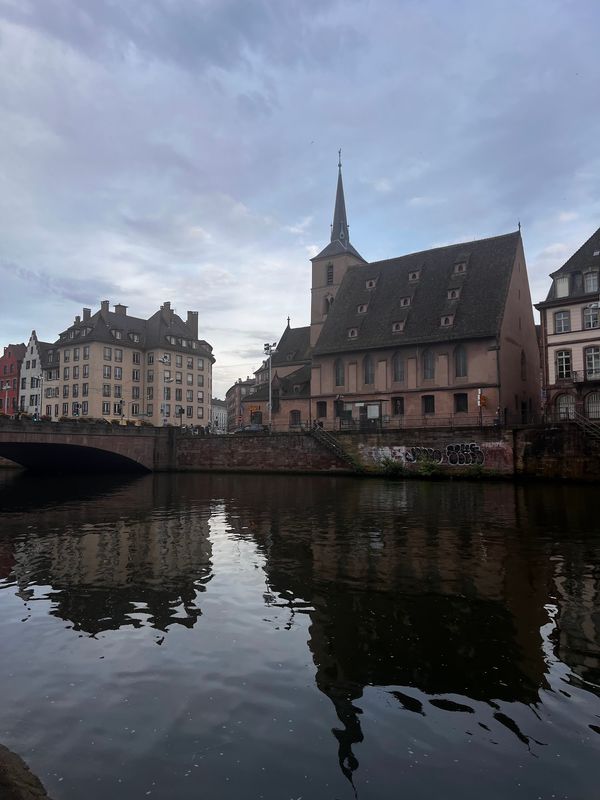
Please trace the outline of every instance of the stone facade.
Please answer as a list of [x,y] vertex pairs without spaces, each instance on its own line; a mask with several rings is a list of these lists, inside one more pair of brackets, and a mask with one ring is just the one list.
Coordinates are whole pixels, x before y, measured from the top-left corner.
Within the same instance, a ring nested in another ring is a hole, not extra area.
[[0,358],[0,414],[7,415],[14,415],[18,409],[19,386],[20,370],[26,352],[25,344],[10,344],[4,348],[3,354]]

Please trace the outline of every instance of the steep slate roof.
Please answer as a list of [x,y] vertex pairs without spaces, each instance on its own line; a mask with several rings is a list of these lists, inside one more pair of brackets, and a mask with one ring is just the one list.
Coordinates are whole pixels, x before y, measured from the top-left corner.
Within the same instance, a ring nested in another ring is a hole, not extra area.
[[[204,356],[214,361],[209,344],[202,340],[198,340],[188,325],[171,308],[160,309],[147,320],[120,313],[112,312],[101,308],[88,319],[77,322],[62,332],[54,346],[79,343],[100,342],[109,345],[135,347],[142,349],[162,348],[179,351],[188,355]],[[166,338],[167,335],[200,342],[197,349],[169,343]],[[111,329],[122,330],[123,339],[117,339],[110,333]],[[61,338],[71,330],[80,332],[72,339]],[[127,337],[130,333],[139,335],[139,342],[134,342]]]
[[291,363],[310,360],[310,326],[306,326],[297,328],[291,328],[288,326],[284,331],[275,351],[272,357],[272,369]]
[[[600,227],[591,236],[558,270],[550,274],[552,278],[565,275],[571,275],[568,297],[556,298],[556,288],[553,281],[545,301],[546,302],[557,301],[562,304],[574,297],[583,297],[587,295],[592,295],[597,298],[599,292],[587,293],[584,290],[583,273],[590,268],[600,269]],[[537,303],[536,308],[540,307],[544,303]]]
[[[495,337],[499,332],[512,269],[520,240],[520,232],[516,232],[483,240],[457,244],[411,254],[394,259],[351,267],[346,273],[314,349],[314,355],[342,352],[480,337]],[[454,265],[463,259],[467,261],[466,274],[454,274]],[[454,314],[454,325],[441,327],[441,316]],[[461,288],[459,300],[447,300],[448,291],[452,288]],[[392,333],[392,323],[405,321],[403,333]],[[417,282],[409,282],[409,273],[419,270],[420,276]],[[349,328],[357,328],[358,334],[353,340],[347,336]],[[366,282],[372,278],[377,282],[374,289],[366,289]],[[360,304],[367,304],[367,313],[359,314],[357,309]],[[410,296],[410,306],[402,307],[400,300]]]
[[[274,376],[273,383],[273,388],[279,388],[281,400],[295,397],[298,398],[305,398],[310,397],[310,390],[311,368],[309,363],[301,367],[297,370],[281,378]],[[268,401],[269,393],[268,381],[260,385],[255,392],[244,397],[242,402],[261,401]],[[294,386],[299,386],[301,391],[294,391]]]

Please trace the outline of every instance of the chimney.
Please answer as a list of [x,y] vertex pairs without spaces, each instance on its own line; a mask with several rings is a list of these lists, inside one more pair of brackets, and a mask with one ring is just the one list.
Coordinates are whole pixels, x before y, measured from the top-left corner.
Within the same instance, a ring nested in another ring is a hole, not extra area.
[[78,314],[75,318],[74,324],[79,324],[81,322],[81,318]]
[[124,305],[119,303],[120,304],[115,304],[114,309],[115,314],[126,316],[127,310],[128,307]]
[[90,319],[91,315],[91,309],[89,308],[83,308],[83,321],[86,321]]
[[171,309],[171,305],[170,301],[165,301],[161,307],[161,311],[163,312],[163,318],[166,322],[166,323],[170,325],[172,321],[174,311]]
[[109,302],[108,300],[105,300],[101,301],[101,312],[104,313],[108,313],[109,311]]
[[188,310],[187,315],[187,324],[191,331],[194,339],[198,340],[198,312]]

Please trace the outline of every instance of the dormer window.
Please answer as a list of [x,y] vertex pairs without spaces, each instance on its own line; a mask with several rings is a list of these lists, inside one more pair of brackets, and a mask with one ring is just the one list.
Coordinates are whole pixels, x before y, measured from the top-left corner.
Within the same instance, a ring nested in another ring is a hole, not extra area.
[[74,338],[75,334],[76,333],[72,330],[70,331],[69,332],[69,338],[72,339]]
[[395,333],[404,332],[405,322],[404,320],[401,321],[397,321],[392,323],[392,332]]
[[420,270],[416,270],[409,273],[409,282],[416,282],[419,280],[420,276]]
[[175,345],[176,343],[176,338],[173,336],[166,336],[167,340],[171,345]]
[[567,297],[569,294],[569,275],[565,276],[554,278],[555,286],[555,294],[557,298],[563,297]]
[[459,299],[460,295],[460,288],[452,288],[448,290],[447,294],[447,298],[451,300]]
[[441,326],[444,327],[448,327],[453,325],[454,317],[454,315],[444,315],[441,319]]
[[585,293],[598,292],[598,271],[589,271],[584,274],[584,289]]
[[376,284],[376,280],[374,279],[370,279],[366,281],[366,289],[370,290],[375,288]]
[[467,266],[466,261],[461,261],[454,264],[454,273],[457,274],[462,274],[466,273],[467,270]]
[[362,314],[366,313],[368,308],[367,304],[359,304],[357,308],[357,313]]
[[128,335],[129,339],[134,342],[139,342],[140,340],[140,336],[139,334],[134,332],[130,332]]
[[122,331],[120,330],[114,329],[112,330],[111,331],[111,335],[112,334],[114,338],[119,340],[122,339]]
[[600,250],[597,250],[593,252],[593,256],[595,257],[600,256]]
[[408,296],[400,298],[400,305],[401,307],[405,307],[409,306],[411,302],[411,297]]
[[348,338],[352,339],[357,337],[358,333],[358,329],[356,328],[352,328],[348,329]]

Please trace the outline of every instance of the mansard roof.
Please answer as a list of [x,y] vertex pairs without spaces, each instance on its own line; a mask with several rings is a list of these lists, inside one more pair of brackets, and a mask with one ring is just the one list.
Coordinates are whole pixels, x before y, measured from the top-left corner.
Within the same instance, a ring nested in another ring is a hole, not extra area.
[[[63,346],[70,344],[98,342],[119,347],[133,347],[143,350],[164,348],[215,360],[212,354],[212,348],[206,341],[198,339],[190,326],[170,308],[170,304],[166,304],[147,320],[119,312],[112,312],[104,307],[86,319],[79,319],[62,333],[53,346]],[[194,349],[184,345],[185,340],[198,343]],[[111,331],[120,331],[123,338],[117,339]],[[167,336],[176,338],[175,344],[168,341]],[[129,335],[137,337],[137,341],[131,339]]]
[[[538,309],[545,303],[556,301],[562,304],[569,298],[582,297],[589,295],[585,290],[583,276],[585,272],[592,270],[600,270],[600,228],[598,228],[580,248],[557,270],[549,275],[553,278],[564,276],[569,276],[569,292],[568,297],[557,298],[555,282],[551,284],[546,300],[535,305]],[[597,298],[599,292],[592,293]]]
[[[520,243],[520,232],[423,251],[388,260],[350,267],[344,277],[314,350],[315,355],[359,350],[480,337],[495,337],[499,332],[513,266]],[[459,289],[457,300],[448,298],[451,289]],[[441,325],[441,319],[447,316],[453,319],[449,325]],[[457,271],[459,264],[465,264],[464,271]]]

